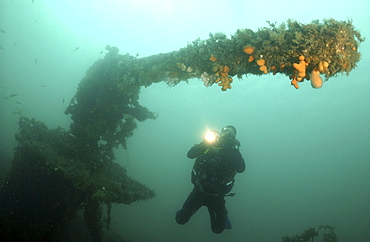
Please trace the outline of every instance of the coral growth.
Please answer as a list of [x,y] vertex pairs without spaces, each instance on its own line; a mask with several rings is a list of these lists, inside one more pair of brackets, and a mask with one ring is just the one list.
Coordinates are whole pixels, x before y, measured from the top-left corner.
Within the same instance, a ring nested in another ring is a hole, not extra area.
[[319,71],[314,69],[315,70],[312,70],[310,78],[311,82],[311,86],[314,88],[321,88],[323,84],[323,81],[321,77],[320,78],[320,73]]
[[[319,88],[322,84],[320,73],[327,79],[341,73],[350,73],[360,59],[359,44],[365,40],[349,21],[337,21],[331,18],[320,22],[316,19],[307,25],[291,20],[278,26],[270,22],[268,27],[253,31],[249,29],[240,29],[230,38],[221,33],[210,34],[208,39],[204,40],[197,39],[180,50],[140,58],[127,54],[121,55],[116,47],[106,46],[107,53],[104,58],[97,61],[91,66],[80,83],[77,91],[65,112],[72,120],[69,132],[61,129],[49,130],[40,122],[23,118],[19,121],[20,131],[16,138],[18,143],[10,173],[0,188],[0,234],[14,235],[19,240],[46,240],[45,236],[50,235],[47,239],[56,240],[54,236],[78,209],[85,208],[84,215],[93,241],[101,241],[103,236],[101,217],[102,204],[122,203],[127,204],[152,197],[156,194],[145,186],[129,178],[123,168],[114,163],[115,158],[113,149],[121,145],[126,149],[126,140],[132,135],[138,121],[154,119],[158,116],[141,105],[138,100],[141,87],[164,81],[171,85],[194,78],[201,78],[206,87],[217,82],[223,92],[231,88],[232,76],[241,77],[248,74],[260,75],[268,72],[267,62],[273,73],[280,73],[293,78],[292,85],[298,88],[298,82],[303,81],[307,73],[311,73],[312,87]],[[307,234],[311,236],[316,232],[311,229]]]
[[295,70],[293,80],[291,81],[291,85],[292,85],[297,89],[299,88],[298,83],[304,80],[302,79],[306,77],[306,66],[309,64],[305,61],[305,57],[302,55],[300,56],[299,57],[299,63],[294,63],[293,66]]
[[[153,191],[127,176],[126,170],[111,160],[107,161],[97,171],[96,166],[97,162],[102,163],[101,156],[103,152],[98,147],[94,150],[87,150],[83,140],[60,128],[49,130],[44,123],[23,117],[19,121],[20,132],[15,136],[18,143],[10,173],[0,191],[0,234],[13,241],[16,237],[20,241],[39,241],[43,240],[58,241],[62,229],[66,222],[80,209],[85,209],[86,224],[90,231],[92,241],[100,241],[102,237],[102,227],[101,214],[102,204],[120,203],[129,204],[136,201],[149,199],[156,195]],[[92,152],[93,156],[89,154],[90,162],[85,162],[84,157],[88,152]]]
[[[360,42],[365,41],[354,27],[350,21],[337,21],[333,19],[327,19],[322,21],[315,20],[308,24],[304,24],[291,20],[279,25],[268,22],[269,26],[264,28],[259,28],[256,32],[249,29],[240,29],[230,38],[221,33],[210,34],[208,39],[197,39],[177,51],[162,53],[142,58],[137,58],[125,55],[117,55],[115,62],[122,61],[119,67],[102,69],[102,72],[115,72],[120,92],[130,95],[139,91],[140,86],[148,86],[154,83],[165,81],[168,85],[173,86],[183,81],[199,78],[208,86],[213,82],[205,79],[205,74],[219,73],[219,66],[228,66],[231,71],[227,74],[232,79],[234,75],[241,79],[244,75],[257,75],[266,74],[270,71],[274,74],[282,74],[291,77],[294,86],[298,87],[299,81],[303,81],[313,69],[323,67],[323,60],[330,64],[321,74],[327,79],[341,73],[349,73],[360,59],[359,46]],[[117,49],[110,47],[112,58],[117,53]],[[260,59],[266,60],[262,66],[255,63]],[[220,81],[231,82],[220,75]],[[302,55],[303,60],[296,60]],[[187,71],[191,65],[191,72]],[[220,90],[229,89],[225,87]]]
[[[230,68],[227,66],[220,66],[219,69],[219,71],[214,75],[218,77],[215,82],[220,84],[217,85],[222,86],[221,90],[224,91],[228,90],[226,89],[231,89],[232,87],[231,88],[232,79],[229,75]],[[221,83],[219,83],[220,81]]]
[[324,61],[320,61],[318,65],[312,70],[310,78],[312,87],[315,88],[321,88],[323,84],[323,81],[320,75],[320,73],[323,73],[327,71],[329,64],[328,62]]
[[266,64],[265,66],[266,62],[264,59],[261,59],[257,60],[257,65],[261,67],[259,69],[265,74],[269,73],[268,72]]
[[314,241],[314,238],[318,237],[319,241],[332,242],[336,242],[339,240],[334,232],[334,227],[328,225],[322,226],[324,225],[320,225],[317,229],[313,228],[311,228],[307,229],[304,233],[300,235],[290,236],[283,236],[282,238],[282,242],[299,242]]
[[251,54],[254,52],[254,48],[251,46],[248,45],[244,47],[243,50],[245,53],[250,55]]
[[293,66],[297,71],[298,73],[295,78],[300,82],[306,75],[306,67],[308,64],[309,63],[305,62],[305,57],[303,56],[299,56],[299,62],[300,60],[299,64],[295,63],[294,62]]
[[217,58],[212,54],[210,58],[210,61],[214,62],[217,61]]
[[215,82],[216,78],[214,75],[211,75],[205,72],[203,74],[202,72],[201,78],[205,86],[208,87],[210,86]]

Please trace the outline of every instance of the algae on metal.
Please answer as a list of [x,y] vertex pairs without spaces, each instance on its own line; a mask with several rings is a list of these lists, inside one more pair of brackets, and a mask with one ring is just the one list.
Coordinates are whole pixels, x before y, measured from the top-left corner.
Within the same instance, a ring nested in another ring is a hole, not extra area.
[[[229,76],[241,78],[245,75],[263,75],[256,61],[264,58],[267,68],[267,73],[280,73],[291,77],[294,73],[293,64],[299,62],[299,56],[304,56],[308,63],[307,72],[309,73],[323,61],[329,63],[329,67],[321,72],[327,80],[341,73],[349,74],[360,59],[359,45],[364,40],[352,24],[352,21],[339,21],[332,19],[326,19],[322,21],[315,20],[308,24],[304,24],[291,20],[279,25],[269,22],[269,27],[260,28],[257,32],[249,29],[240,29],[229,38],[223,33],[210,34],[208,39],[204,40],[198,39],[177,51],[163,53],[142,58],[138,58],[128,55],[117,55],[116,59],[111,61],[116,63],[115,78],[118,90],[124,94],[129,95],[136,92],[142,86],[148,86],[154,83],[164,81],[171,85],[175,85],[181,81],[187,81],[193,78],[201,78],[202,74],[216,75],[220,66],[228,66],[230,70]],[[254,48],[253,54],[246,54],[242,49],[246,46],[250,46]],[[252,55],[254,60],[248,59]],[[115,49],[115,55],[119,50]],[[215,60],[210,60],[213,56]]]
[[[197,39],[177,51],[140,58],[127,54],[121,55],[116,47],[106,46],[108,52],[103,59],[96,61],[89,69],[79,85],[76,93],[64,114],[71,115],[72,122],[68,131],[59,128],[50,130],[42,123],[32,119],[20,118],[20,131],[16,137],[18,142],[11,170],[0,189],[0,232],[10,235],[19,231],[19,239],[30,238],[37,240],[57,238],[62,229],[62,224],[68,221],[80,208],[84,208],[84,217],[93,241],[104,241],[103,224],[101,220],[103,204],[107,205],[108,217],[107,226],[110,221],[109,213],[112,203],[129,204],[136,201],[152,198],[155,194],[152,190],[128,177],[125,170],[115,162],[114,149],[121,145],[126,149],[126,142],[137,126],[135,122],[158,118],[156,114],[139,103],[140,88],[163,81],[172,86],[181,82],[200,77],[207,87],[216,82],[221,82],[223,92],[231,88],[232,77],[241,78],[245,75],[283,74],[292,79],[298,74],[294,67],[303,55],[307,74],[324,62],[329,65],[319,70],[327,79],[341,73],[348,74],[360,60],[359,45],[364,40],[350,21],[339,21],[328,19],[321,22],[316,20],[307,25],[291,20],[279,25],[272,23],[267,27],[254,31],[247,29],[240,29],[229,38],[225,34],[219,33],[210,34],[208,39],[204,40]],[[301,80],[310,79],[309,74]]]
[[338,238],[334,231],[334,227],[327,225],[321,225],[317,227],[319,228],[314,228],[312,227],[306,230],[305,231],[305,232],[300,235],[288,236],[283,236],[281,239],[282,242],[303,242],[314,241],[315,238],[319,239],[319,241],[332,242],[337,242]]
[[59,241],[65,225],[80,209],[84,209],[85,222],[93,240],[100,241],[104,238],[102,216],[102,204],[122,203],[127,204],[137,201],[153,198],[155,194],[152,190],[127,176],[126,170],[113,161],[107,162],[97,170],[92,168],[81,158],[81,154],[78,149],[80,141],[75,139],[70,133],[60,128],[48,129],[46,125],[34,119],[29,119],[21,116],[19,123],[20,129],[16,137],[18,144],[15,151],[11,170],[0,190],[0,233],[3,239],[12,240],[16,238],[22,241],[27,240],[38,241],[47,239]]

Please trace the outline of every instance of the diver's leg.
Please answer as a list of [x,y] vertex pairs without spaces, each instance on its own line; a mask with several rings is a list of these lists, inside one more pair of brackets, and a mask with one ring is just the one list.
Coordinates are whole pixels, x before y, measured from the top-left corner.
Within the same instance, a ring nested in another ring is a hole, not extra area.
[[212,200],[211,201],[207,203],[208,210],[210,215],[211,223],[211,228],[214,233],[222,233],[225,228],[225,224],[227,220],[227,211],[225,205],[225,201],[223,197],[218,196],[214,196]]
[[183,205],[182,209],[176,212],[176,222],[180,224],[184,224],[189,221],[190,217],[203,205],[202,197],[202,193],[195,188],[194,188]]

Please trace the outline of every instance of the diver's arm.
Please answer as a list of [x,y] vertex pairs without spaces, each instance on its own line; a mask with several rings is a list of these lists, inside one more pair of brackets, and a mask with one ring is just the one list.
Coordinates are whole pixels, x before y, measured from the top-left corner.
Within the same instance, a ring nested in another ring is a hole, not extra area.
[[235,171],[239,173],[240,173],[244,172],[246,167],[245,162],[240,152],[238,151],[240,150],[236,150],[234,155],[234,159]]
[[188,151],[187,156],[188,158],[193,159],[202,154],[207,150],[208,146],[203,142],[200,143],[195,145]]

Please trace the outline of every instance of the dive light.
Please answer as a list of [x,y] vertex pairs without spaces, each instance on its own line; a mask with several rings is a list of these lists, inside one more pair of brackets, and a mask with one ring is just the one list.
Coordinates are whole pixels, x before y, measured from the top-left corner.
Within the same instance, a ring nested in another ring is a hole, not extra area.
[[203,141],[209,144],[213,144],[217,142],[219,138],[220,134],[217,131],[213,130],[209,130],[204,134],[203,139]]

